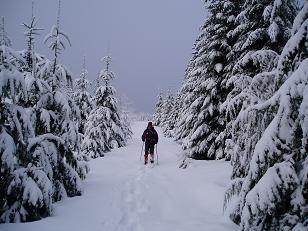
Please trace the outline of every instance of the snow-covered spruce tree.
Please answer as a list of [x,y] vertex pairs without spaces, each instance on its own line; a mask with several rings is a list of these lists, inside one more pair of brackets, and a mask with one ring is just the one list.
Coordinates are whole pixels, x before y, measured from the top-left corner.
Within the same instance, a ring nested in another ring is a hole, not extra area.
[[92,110],[89,115],[88,119],[85,125],[84,139],[82,140],[81,149],[83,153],[88,154],[92,158],[103,157],[105,152],[111,151],[109,147],[108,148],[107,140],[109,137],[109,132],[107,127],[106,120],[103,113],[104,109],[101,105],[98,105],[97,100],[101,98],[99,88],[99,77],[97,77],[96,83],[97,89],[95,95],[93,99],[94,106]]
[[173,127],[171,119],[172,111],[172,110],[174,107],[174,97],[170,89],[168,89],[166,95],[166,96],[163,101],[162,109],[161,114],[161,125],[163,132],[165,136],[169,137],[171,136],[170,131],[171,131]]
[[[77,162],[71,149],[65,139],[67,135],[51,134],[51,130],[57,134],[56,127],[68,131],[64,128],[68,121],[70,106],[61,104],[66,100],[55,92],[44,79],[52,80],[53,74],[46,68],[42,70],[35,64],[37,60],[47,68],[49,61],[43,57],[34,53],[33,48],[33,36],[32,38],[32,71],[22,73],[18,71],[29,70],[29,66],[22,56],[26,57],[25,52],[16,52],[4,45],[1,46],[1,66],[4,66],[3,79],[1,76],[1,105],[2,109],[1,122],[1,143],[5,144],[0,152],[2,157],[8,157],[3,164],[11,168],[11,174],[5,178],[5,185],[1,186],[3,190],[5,196],[1,202],[0,222],[12,222],[36,220],[51,214],[53,200],[58,200],[65,195],[79,195],[81,191],[80,178],[75,170],[77,170],[81,177],[84,177],[84,167]],[[65,123],[58,124],[62,114],[65,118]],[[56,81],[52,81],[55,90],[58,86]],[[1,162],[1,173],[4,169]],[[60,74],[68,72],[60,70]],[[76,121],[70,124],[74,125]]]
[[[74,101],[66,93],[62,86],[66,84],[61,81],[57,82],[50,78],[54,77],[62,81],[67,76],[60,76],[62,73],[66,75],[67,71],[52,73],[53,65],[49,60],[45,59],[41,62],[52,64],[46,69],[41,69],[37,64],[37,72],[34,76],[28,75],[28,91],[32,94],[31,102],[35,111],[35,120],[34,124],[38,141],[33,148],[40,149],[48,155],[52,168],[52,173],[48,175],[52,176],[54,191],[53,195],[55,201],[59,200],[67,195],[69,196],[80,195],[81,191],[81,185],[80,178],[84,179],[87,169],[82,159],[79,162],[77,159],[80,154],[80,137],[78,131],[78,125],[80,122],[80,113],[78,108]],[[48,150],[44,148],[47,144],[52,147]],[[57,67],[63,69],[63,65],[57,64]],[[49,83],[53,83],[52,87]]]
[[132,131],[131,127],[132,115],[130,107],[130,103],[128,98],[124,96],[125,97],[119,97],[119,106],[118,106],[120,114],[120,119],[122,123],[123,132],[126,140],[128,140],[132,138]]
[[19,52],[17,52],[13,49],[11,48],[12,44],[7,32],[6,33],[4,22],[4,17],[1,18],[0,29],[0,61],[3,69],[13,70],[13,68],[15,72],[17,67],[17,71],[21,70],[23,65],[26,63],[24,59],[20,56]]
[[[242,179],[247,175],[249,163],[251,159],[251,154],[257,142],[271,120],[273,116],[269,111],[263,115],[261,113],[250,116],[257,117],[256,122],[253,126],[247,124],[238,126],[237,118],[240,112],[251,105],[259,103],[270,98],[278,88],[274,83],[274,78],[275,74],[271,72],[277,65],[278,59],[278,54],[287,40],[291,29],[291,24],[297,9],[296,1],[287,1],[283,2],[275,1],[266,1],[261,3],[246,1],[244,9],[237,18],[238,25],[232,35],[237,39],[233,49],[241,58],[234,67],[232,73],[233,75],[227,83],[233,85],[233,88],[222,107],[227,111],[227,131],[229,139],[226,140],[226,150],[227,156],[231,156],[231,163],[233,167],[232,177],[233,181],[230,188],[230,192],[238,192],[241,187]],[[231,218],[238,223],[239,216]],[[252,9],[256,12],[252,15]]]
[[94,98],[95,104],[95,108],[91,112],[87,123],[85,127],[85,137],[83,141],[82,148],[83,152],[88,152],[92,158],[96,158],[104,155],[104,153],[109,151],[113,148],[126,146],[126,141],[122,122],[119,115],[117,99],[115,97],[116,93],[114,88],[109,85],[110,80],[114,78],[114,74],[110,70],[110,64],[111,60],[110,56],[107,56],[103,59],[106,63],[106,68],[101,71],[98,77],[97,83],[104,82],[104,85],[99,86],[97,90]]
[[[89,89],[91,86],[91,82],[87,79],[86,79],[88,72],[86,68],[85,60],[84,56],[83,63],[83,67],[80,76],[80,78],[77,78],[74,83],[74,87],[72,97],[77,105],[79,109],[80,113],[79,136],[80,136],[81,143],[82,144],[82,140],[84,139],[85,133],[85,126],[88,120],[90,113],[93,109],[94,107],[92,95],[89,93]],[[82,151],[82,145],[81,145],[80,146],[80,150],[78,150],[78,154],[77,158],[85,167],[86,173],[89,172],[89,168],[87,163],[86,162],[90,160],[90,157],[88,152],[86,152]]]
[[[185,138],[183,143],[184,147],[189,149],[189,156],[197,159],[217,159],[225,157],[224,150],[224,139],[223,132],[226,126],[225,116],[220,110],[220,105],[224,102],[229,91],[229,87],[226,87],[225,83],[230,74],[230,65],[232,61],[230,55],[233,42],[230,32],[235,28],[234,21],[239,6],[238,1],[218,1],[214,0],[208,2],[209,17],[204,24],[201,34],[197,40],[196,47],[197,51],[194,65],[190,71],[192,76],[200,75],[192,85],[193,89],[188,97],[191,102],[189,107],[180,121],[184,121],[184,124],[180,124],[181,127],[189,128],[189,133]],[[192,81],[188,78],[188,83]]]
[[91,87],[91,83],[87,78],[88,72],[85,65],[85,58],[84,56],[83,63],[83,67],[80,76],[80,78],[77,78],[74,83],[74,89],[73,98],[78,107],[79,107],[81,119],[79,129],[79,133],[84,134],[85,132],[85,125],[88,119],[90,113],[93,108],[93,100],[91,95],[89,92],[89,88]]
[[[274,115],[270,110],[257,113],[251,112],[250,118],[256,118],[254,124],[238,124],[240,111],[252,105],[263,102],[271,97],[279,87],[275,82],[275,72],[271,71],[276,67],[279,58],[278,55],[281,50],[283,45],[287,40],[291,30],[291,24],[297,8],[296,1],[287,1],[283,3],[276,1],[269,1],[258,4],[259,9],[246,0],[245,8],[237,18],[239,25],[235,30],[233,34],[239,34],[234,50],[239,53],[241,58],[237,64],[233,68],[233,75],[228,84],[233,84],[233,89],[228,96],[224,106],[227,112],[229,122],[227,126],[232,136],[231,138],[227,140],[226,151],[231,157],[231,163],[233,167],[232,178],[233,180],[229,192],[238,192],[241,188],[243,178],[247,175],[252,154],[256,144],[272,119]],[[231,217],[237,224],[239,221],[239,213],[235,211]],[[251,13],[251,9],[255,9],[255,14],[264,15],[261,21]]]
[[160,126],[161,124],[162,111],[163,101],[163,95],[161,92],[158,96],[157,102],[155,106],[155,112],[153,116],[153,121],[156,126]]
[[37,163],[37,156],[28,149],[32,144],[33,139],[35,139],[35,132],[33,128],[31,108],[26,108],[27,103],[31,95],[27,92],[27,88],[23,74],[17,70],[16,64],[25,63],[21,56],[17,57],[17,52],[14,52],[3,44],[0,48],[1,57],[0,62],[0,164],[0,193],[1,197],[0,202],[0,222],[9,222],[32,221],[50,215],[52,210],[52,184],[46,173],[40,164]]
[[[32,16],[31,21],[29,24],[25,23],[22,24],[28,29],[24,32],[24,34],[27,38],[27,48],[25,54],[27,65],[26,71],[31,72],[32,72],[33,68],[33,61],[34,57],[32,57],[34,53],[33,49],[34,45],[34,37],[36,34],[37,36],[39,31],[43,30],[42,28],[38,28],[37,25],[37,21],[32,12]],[[32,10],[33,12],[33,9]]]
[[[307,212],[308,170],[307,164],[308,138],[307,128],[308,106],[307,92],[308,88],[308,46],[307,42],[308,32],[308,1],[294,21],[291,37],[283,49],[279,59],[277,68],[270,73],[263,73],[275,80],[271,82],[272,88],[278,89],[270,98],[248,107],[240,113],[236,122],[236,126],[244,126],[256,131],[263,129],[260,137],[248,136],[246,147],[252,142],[256,143],[252,149],[245,149],[250,157],[246,175],[242,173],[242,177],[234,178],[233,183],[234,191],[239,191],[239,201],[231,216],[235,221],[240,222],[241,230],[305,230],[308,226]],[[234,181],[241,182],[236,189]],[[232,190],[228,191],[226,196],[230,196]]]
[[181,98],[179,94],[176,94],[176,96],[174,96],[174,100],[172,104],[172,107],[170,111],[167,119],[164,125],[163,131],[165,136],[168,137],[175,137],[175,132],[177,120],[181,111],[181,101],[180,103]]
[[120,113],[118,107],[118,103],[116,97],[116,92],[113,86],[109,85],[110,81],[114,78],[114,73],[110,70],[111,56],[107,56],[103,59],[106,63],[106,69],[103,69],[100,73],[100,78],[104,81],[105,85],[101,86],[98,90],[100,93],[100,98],[96,98],[96,104],[101,106],[105,108],[105,115],[107,119],[107,125],[110,131],[110,137],[108,141],[108,146],[111,148],[122,147],[126,145],[126,140],[123,131],[123,125],[120,119]]
[[1,47],[3,45],[9,47],[13,46],[12,45],[11,41],[8,35],[8,34],[5,29],[5,22],[4,17],[1,18],[0,31],[0,43]]
[[125,110],[121,110],[120,113],[120,119],[122,124],[122,128],[125,139],[126,140],[128,140],[132,138],[132,134],[133,134],[131,127],[131,119],[129,117],[129,112]]
[[66,34],[66,33],[61,30],[60,29],[60,15],[61,5],[61,1],[59,0],[58,12],[57,17],[57,21],[56,25],[53,25],[49,34],[48,33],[44,39],[44,43],[46,44],[49,42],[48,48],[49,47],[54,53],[54,57],[53,68],[52,72],[55,73],[58,59],[58,56],[65,47],[64,42],[61,38],[62,37],[71,45],[69,37]]
[[[271,71],[277,66],[278,56],[290,35],[290,29],[297,10],[297,1],[291,0],[273,0],[259,1],[245,0],[243,9],[236,18],[237,27],[233,30],[232,35],[236,41],[232,49],[234,54],[238,57],[238,61],[234,66],[232,72],[232,77],[227,81],[227,85],[233,85],[232,90],[228,95],[226,100],[222,107],[227,113],[228,128],[229,132],[240,111],[248,106],[271,96],[276,89],[268,89],[268,93],[264,95],[262,93],[258,95],[251,91],[250,85],[256,85],[257,89],[259,84],[263,82],[263,86],[269,84],[265,81],[271,81],[271,78],[264,79],[259,75],[257,80],[253,80],[254,76],[261,73]],[[235,150],[234,138],[227,139],[226,152],[228,156],[238,155],[238,151]]]
[[[184,139],[188,136],[191,129],[192,123],[190,123],[193,118],[188,112],[189,108],[196,96],[194,93],[195,84],[200,75],[200,66],[197,66],[198,51],[202,48],[201,44],[198,42],[204,35],[204,31],[201,31],[199,35],[196,43],[194,47],[193,57],[192,57],[187,66],[185,73],[185,77],[183,83],[178,92],[180,98],[180,102],[181,112],[175,127],[176,127],[175,132],[175,138],[178,142],[182,143]],[[182,146],[185,148],[185,145]]]
[[53,168],[53,186],[54,190],[53,195],[53,199],[57,201],[66,196],[73,196],[80,195],[82,191],[81,186],[81,178],[84,178],[87,171],[85,164],[77,159],[80,149],[80,137],[78,133],[78,124],[80,124],[80,112],[73,99],[69,97],[66,91],[67,86],[71,86],[72,82],[71,79],[72,74],[65,66],[58,63],[57,58],[60,53],[64,48],[64,43],[61,39],[60,35],[64,36],[69,41],[68,36],[63,32],[59,30],[60,4],[59,5],[57,21],[57,25],[53,27],[52,32],[45,37],[45,42],[52,40],[49,46],[54,53],[54,61],[50,62],[49,60],[45,59],[38,63],[38,70],[37,74],[39,78],[46,81],[51,87],[51,92],[41,97],[38,103],[39,113],[41,114],[36,117],[42,121],[41,125],[39,135],[49,133],[54,137],[54,141],[57,141],[56,165]]

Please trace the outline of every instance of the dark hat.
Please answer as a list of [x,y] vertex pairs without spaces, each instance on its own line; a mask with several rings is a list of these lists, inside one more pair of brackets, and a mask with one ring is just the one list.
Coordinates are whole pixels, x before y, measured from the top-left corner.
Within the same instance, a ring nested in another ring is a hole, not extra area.
[[153,127],[153,126],[152,122],[148,122],[148,127]]

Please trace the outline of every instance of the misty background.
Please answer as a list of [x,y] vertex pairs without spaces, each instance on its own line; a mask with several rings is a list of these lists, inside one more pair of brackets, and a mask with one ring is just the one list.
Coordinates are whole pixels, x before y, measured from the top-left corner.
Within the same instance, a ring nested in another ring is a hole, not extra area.
[[[129,99],[134,109],[140,112],[152,113],[159,93],[170,89],[175,93],[183,81],[185,68],[191,56],[193,45],[198,33],[199,28],[202,24],[206,16],[204,5],[202,0],[100,0],[61,0],[60,28],[70,37],[72,47],[67,46],[60,56],[60,62],[70,68],[76,79],[80,75],[84,54],[86,58],[86,66],[89,73],[87,78],[94,81],[100,70],[104,68],[104,64],[100,59],[108,54],[114,59],[110,67],[116,76],[112,83],[121,97],[125,97]],[[25,28],[20,24],[24,22],[29,23],[31,18],[32,0],[0,0],[0,16],[5,16],[5,28],[11,38],[13,49],[21,50],[26,48],[26,40],[23,34]],[[40,35],[35,38],[35,51],[52,59],[52,53],[43,42],[45,36],[56,22],[58,4],[58,0],[35,0],[34,5],[34,14],[38,19],[38,27],[44,28]]]

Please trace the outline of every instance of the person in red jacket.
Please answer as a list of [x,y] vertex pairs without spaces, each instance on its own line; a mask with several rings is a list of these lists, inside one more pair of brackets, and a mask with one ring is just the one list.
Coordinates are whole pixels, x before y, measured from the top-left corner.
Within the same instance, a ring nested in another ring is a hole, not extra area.
[[148,122],[148,125],[146,129],[143,133],[142,137],[141,137],[143,142],[145,142],[145,147],[144,164],[146,165],[148,162],[148,156],[150,153],[151,158],[149,162],[154,163],[154,148],[155,146],[158,142],[158,135],[156,131],[153,126],[152,122]]

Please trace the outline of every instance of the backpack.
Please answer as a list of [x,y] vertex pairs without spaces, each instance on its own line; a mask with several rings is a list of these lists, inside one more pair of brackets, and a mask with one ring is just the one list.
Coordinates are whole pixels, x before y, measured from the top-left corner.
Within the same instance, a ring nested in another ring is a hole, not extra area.
[[151,144],[156,144],[157,142],[156,133],[154,129],[147,129],[146,134],[147,132],[147,142]]

